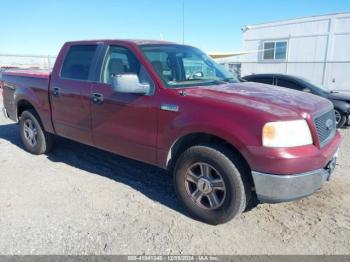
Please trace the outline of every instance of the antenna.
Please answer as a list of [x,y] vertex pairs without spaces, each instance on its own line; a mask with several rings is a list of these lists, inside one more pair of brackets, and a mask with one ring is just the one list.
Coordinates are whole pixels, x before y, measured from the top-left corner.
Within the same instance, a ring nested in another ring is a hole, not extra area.
[[182,0],[182,42],[184,45],[185,41],[185,0]]

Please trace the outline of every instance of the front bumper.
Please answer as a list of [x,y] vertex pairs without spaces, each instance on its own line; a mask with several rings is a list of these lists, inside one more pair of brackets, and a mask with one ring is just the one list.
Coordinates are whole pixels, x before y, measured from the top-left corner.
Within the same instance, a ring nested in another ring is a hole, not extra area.
[[261,173],[284,175],[292,175],[305,173],[311,170],[316,170],[324,168],[331,160],[337,151],[340,145],[341,139],[340,133],[337,131],[333,139],[328,144],[321,148],[314,145],[310,145],[291,148],[271,148],[259,146],[248,146],[246,151],[242,152],[252,171],[257,171]]
[[275,203],[293,201],[310,195],[319,190],[326,181],[328,181],[336,165],[336,157],[335,155],[325,168],[299,174],[291,175],[276,175],[257,172],[253,171],[252,173],[257,196],[260,202],[267,203]]

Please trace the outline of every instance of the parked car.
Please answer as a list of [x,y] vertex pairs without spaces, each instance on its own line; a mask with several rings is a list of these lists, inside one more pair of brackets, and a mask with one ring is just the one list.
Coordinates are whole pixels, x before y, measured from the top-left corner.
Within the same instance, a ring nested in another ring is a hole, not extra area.
[[348,93],[337,91],[333,91],[321,85],[312,82],[304,78],[290,75],[282,74],[254,74],[243,77],[244,80],[249,81],[256,82],[273,85],[284,87],[296,90],[306,92],[329,99],[333,103],[335,111],[337,126],[339,128],[343,127],[345,123],[346,124],[350,124],[350,94]]
[[65,43],[59,54],[51,74],[40,71],[17,70],[7,71],[3,73],[5,115],[19,123],[19,132],[25,148],[33,154],[45,154],[52,148],[56,136],[60,136],[167,169],[174,175],[174,183],[177,195],[193,217],[211,224],[223,223],[243,213],[251,197],[256,196],[262,202],[279,202],[295,200],[310,195],[319,189],[330,176],[334,169],[341,136],[336,130],[333,106],[328,100],[313,95],[255,83],[244,83],[237,80],[198,48],[159,41],[97,40]]

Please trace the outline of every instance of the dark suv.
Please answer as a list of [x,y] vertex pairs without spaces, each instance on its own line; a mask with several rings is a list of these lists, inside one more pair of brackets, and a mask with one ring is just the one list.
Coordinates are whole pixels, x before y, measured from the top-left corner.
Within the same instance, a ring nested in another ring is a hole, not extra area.
[[345,92],[333,91],[321,85],[312,82],[304,78],[290,75],[282,74],[254,74],[246,76],[242,78],[244,81],[255,82],[284,87],[296,90],[310,93],[329,99],[333,103],[336,117],[337,127],[340,128],[344,126],[344,124],[350,124],[350,120],[349,116],[350,112],[350,93],[346,94]]

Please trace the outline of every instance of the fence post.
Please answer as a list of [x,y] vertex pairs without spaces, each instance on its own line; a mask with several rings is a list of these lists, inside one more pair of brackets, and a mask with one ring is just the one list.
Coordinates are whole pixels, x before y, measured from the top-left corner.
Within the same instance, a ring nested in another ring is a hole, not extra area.
[[47,63],[48,69],[50,72],[51,66],[50,61],[50,57],[48,54],[47,59]]

